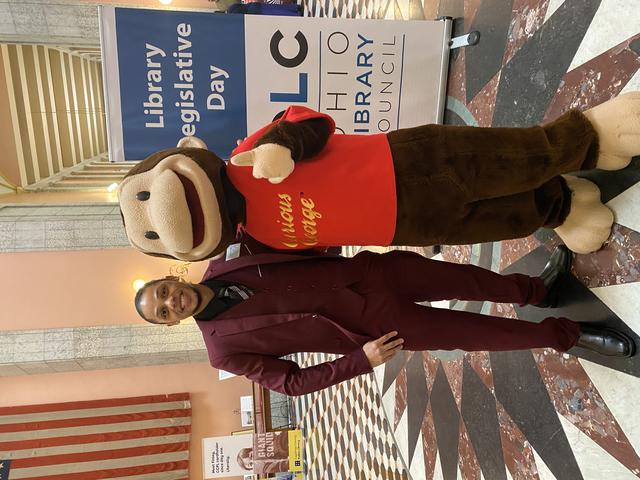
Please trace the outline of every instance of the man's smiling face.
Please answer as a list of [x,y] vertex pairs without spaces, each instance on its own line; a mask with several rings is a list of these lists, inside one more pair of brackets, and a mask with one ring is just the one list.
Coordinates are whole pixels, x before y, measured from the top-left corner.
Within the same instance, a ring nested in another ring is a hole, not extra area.
[[145,318],[154,323],[172,325],[178,324],[182,320],[192,316],[198,311],[201,301],[201,297],[199,293],[192,284],[170,279],[166,279],[155,282],[145,288],[140,297],[138,305]]

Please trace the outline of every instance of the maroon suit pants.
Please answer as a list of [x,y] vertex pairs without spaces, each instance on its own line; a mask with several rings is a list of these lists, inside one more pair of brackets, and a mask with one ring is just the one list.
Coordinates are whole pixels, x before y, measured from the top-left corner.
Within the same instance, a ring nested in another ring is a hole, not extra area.
[[470,312],[436,308],[414,303],[454,299],[472,301],[486,301],[526,305],[539,303],[547,293],[541,278],[517,274],[503,275],[472,265],[451,263],[428,259],[415,253],[403,251],[394,251],[383,255],[372,255],[366,252],[359,254],[369,256],[366,262],[364,280],[351,287],[366,298],[366,306],[361,321],[365,324],[349,326],[379,337],[395,329],[404,340],[404,348],[408,350],[445,350],[460,349],[468,351],[488,350],[493,351],[502,351],[543,347],[549,347],[565,352],[575,344],[579,336],[578,324],[565,318],[550,317],[539,323],[516,319],[493,316]]

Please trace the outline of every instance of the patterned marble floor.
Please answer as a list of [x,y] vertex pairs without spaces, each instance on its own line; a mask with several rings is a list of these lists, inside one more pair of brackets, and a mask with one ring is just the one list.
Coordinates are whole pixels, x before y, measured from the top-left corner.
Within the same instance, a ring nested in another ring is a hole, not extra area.
[[[606,360],[577,349],[563,356],[551,350],[492,353],[439,352],[405,353],[377,370],[374,376],[381,395],[381,407],[392,431],[400,458],[372,444],[374,455],[389,455],[395,466],[404,463],[413,479],[521,480],[630,479],[640,477],[640,416],[634,411],[640,392],[640,356],[630,360]],[[307,15],[409,19],[448,15],[458,18],[453,31],[457,34],[479,29],[481,36],[480,44],[452,54],[445,123],[487,126],[519,126],[548,121],[571,108],[588,108],[626,91],[640,89],[640,4],[635,0],[303,0]],[[448,307],[539,321],[544,314],[606,324],[626,331],[638,339],[640,296],[640,157],[622,172],[591,172],[585,175],[600,186],[604,199],[616,214],[616,229],[607,247],[595,254],[575,256],[574,277],[563,284],[565,304],[553,312],[474,302],[452,302]],[[499,271],[538,274],[558,240],[552,232],[540,231],[528,239],[443,249],[443,259],[476,264]],[[361,478],[357,476],[329,475],[309,478]],[[369,415],[382,415],[373,402]]]
[[[359,377],[313,394],[297,397],[294,401],[296,416],[299,420],[297,427],[302,430],[305,441],[305,452],[307,479],[384,480],[408,480],[409,476],[395,442],[393,429],[385,416],[374,377],[370,375]],[[296,354],[296,362],[304,367],[335,359],[336,355],[314,354]]]

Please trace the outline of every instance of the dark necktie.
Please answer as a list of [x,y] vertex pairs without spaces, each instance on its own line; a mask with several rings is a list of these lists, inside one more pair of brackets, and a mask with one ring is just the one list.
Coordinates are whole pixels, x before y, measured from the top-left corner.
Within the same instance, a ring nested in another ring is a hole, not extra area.
[[243,285],[231,285],[224,287],[220,288],[218,293],[220,297],[225,297],[230,298],[234,300],[245,300],[253,295],[253,291],[247,287]]

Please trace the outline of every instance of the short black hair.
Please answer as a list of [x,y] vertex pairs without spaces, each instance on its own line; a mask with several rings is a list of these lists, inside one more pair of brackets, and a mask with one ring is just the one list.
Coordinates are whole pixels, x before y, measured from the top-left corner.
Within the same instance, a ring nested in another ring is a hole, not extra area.
[[153,324],[160,324],[162,323],[148,318],[143,314],[140,303],[142,295],[146,289],[150,287],[159,282],[167,280],[167,278],[161,278],[159,279],[155,279],[145,283],[136,293],[134,299],[134,303],[137,313],[146,321]]

